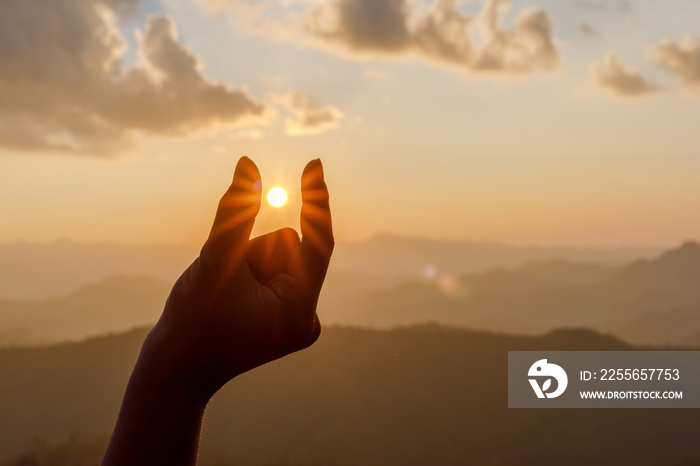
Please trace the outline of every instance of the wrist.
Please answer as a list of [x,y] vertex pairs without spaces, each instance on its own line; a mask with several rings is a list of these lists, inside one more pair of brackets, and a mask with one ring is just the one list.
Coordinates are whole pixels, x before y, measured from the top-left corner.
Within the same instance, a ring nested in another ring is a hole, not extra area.
[[204,409],[215,392],[210,393],[202,379],[197,373],[195,365],[191,363],[191,355],[179,354],[183,351],[170,344],[172,337],[168,337],[162,329],[157,326],[150,331],[144,342],[138,359],[134,368],[130,385],[138,386],[138,392],[145,397],[166,401],[191,409]]

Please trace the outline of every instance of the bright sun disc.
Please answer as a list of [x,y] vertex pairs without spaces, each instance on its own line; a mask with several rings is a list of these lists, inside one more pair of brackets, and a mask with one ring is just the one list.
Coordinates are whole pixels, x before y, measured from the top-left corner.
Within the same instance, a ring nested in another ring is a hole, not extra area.
[[285,204],[287,200],[287,193],[282,188],[276,187],[271,189],[268,193],[267,197],[268,201],[272,206],[279,207]]

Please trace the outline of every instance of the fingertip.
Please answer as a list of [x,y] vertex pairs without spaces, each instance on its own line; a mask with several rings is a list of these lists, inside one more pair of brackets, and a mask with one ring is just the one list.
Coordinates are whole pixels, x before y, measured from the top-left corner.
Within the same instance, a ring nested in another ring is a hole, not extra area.
[[261,176],[259,170],[257,166],[251,159],[246,156],[242,156],[238,161],[236,167],[234,171],[234,179],[238,178],[237,177],[254,182],[260,180]]
[[321,169],[320,170],[321,175],[323,175],[323,169],[322,164],[320,158],[317,158],[312,160],[308,162],[303,171],[302,176],[309,174],[313,171]]
[[327,190],[325,181],[323,168],[319,158],[308,163],[301,178],[302,198],[303,201],[315,199],[319,197],[328,197]]
[[257,166],[250,158],[243,156],[239,160],[236,166],[231,184],[227,192],[225,193],[224,198],[229,198],[234,195],[239,196],[243,195],[246,196],[238,201],[246,203],[259,205],[261,201],[262,187],[261,175]]
[[302,205],[300,222],[303,246],[302,253],[305,270],[314,271],[312,281],[320,285],[323,280],[334,245],[331,215],[329,201],[329,193],[324,178],[323,168],[320,159],[315,159],[308,163],[302,177]]
[[243,156],[238,159],[234,172],[234,173],[239,170],[244,168],[244,167],[250,163],[252,163],[252,160],[246,156]]

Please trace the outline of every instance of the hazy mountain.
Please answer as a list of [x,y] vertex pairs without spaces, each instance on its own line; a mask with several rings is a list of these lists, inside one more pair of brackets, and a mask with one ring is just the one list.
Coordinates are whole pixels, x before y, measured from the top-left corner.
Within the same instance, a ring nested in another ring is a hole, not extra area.
[[[401,279],[335,268],[328,275],[319,303],[319,312],[324,323],[386,327],[434,322],[471,328],[533,334],[564,326],[584,326],[616,334],[631,342],[692,344],[700,342],[700,246],[695,243],[687,243],[654,258],[636,261],[624,266],[554,260],[539,263],[531,262],[512,269],[499,268],[476,274],[455,275],[437,272],[434,278]],[[172,283],[144,277],[116,276],[81,288],[63,297],[31,302],[0,301],[0,346],[81,338],[151,324],[157,320]]]
[[559,326],[586,325],[592,321],[599,322],[600,312],[591,310],[602,303],[606,295],[604,290],[620,271],[619,267],[597,264],[579,264],[560,261],[550,261],[542,263],[530,263],[515,269],[500,268],[479,274],[470,274],[459,276],[439,275],[434,278],[405,282],[391,289],[385,289],[359,296],[355,299],[335,304],[342,309],[337,312],[346,318],[344,323],[388,327],[428,322],[434,322],[500,331],[513,331],[521,333],[537,333]]
[[619,265],[643,258],[649,258],[661,252],[660,248],[619,248],[615,249],[593,248],[517,246],[486,242],[450,241],[381,234],[362,242],[352,243],[341,243],[334,252],[333,267],[376,275],[405,277],[422,277],[427,266],[433,266],[437,272],[456,274],[479,273],[498,267],[507,268],[519,267],[529,262],[563,261]]
[[[394,465],[408,466],[469,464],[636,465],[673,464],[700,458],[697,436],[700,420],[694,410],[599,409],[595,410],[519,410],[507,408],[506,351],[511,350],[636,350],[613,338],[581,330],[559,331],[540,337],[517,337],[426,326],[386,331],[326,327],[316,346],[238,377],[214,398],[204,419],[203,448],[246,459],[255,464]],[[8,349],[0,351],[0,463],[29,450],[36,450],[34,438],[65,443],[73,433],[79,438],[93,438],[111,432],[125,385],[146,331],[141,331],[40,349]],[[12,463],[44,466],[89,464],[77,462]],[[80,455],[79,445],[69,443],[59,451]],[[86,446],[94,457],[99,454],[99,445]],[[202,466],[221,464],[202,460]],[[37,457],[46,458],[48,453],[39,451]]]
[[[597,249],[592,248],[536,247],[518,247],[493,243],[455,242],[388,235],[378,235],[368,240],[359,242],[338,242],[329,274],[348,272],[372,280],[387,279],[392,280],[422,277],[427,267],[438,271],[457,274],[482,272],[497,267],[515,267],[534,261],[562,260],[620,264],[654,255],[660,251],[653,248]],[[143,275],[172,283],[198,254],[197,248],[186,248],[147,246],[128,246],[108,244],[85,244],[68,241],[60,241],[51,244],[19,243],[0,244],[0,299],[35,300],[63,295],[88,283],[92,283],[114,275]]]
[[0,345],[54,342],[59,341],[82,339],[88,336],[117,332],[154,323],[159,317],[172,285],[146,277],[115,276],[83,287],[63,297],[31,302],[0,301]]
[[43,299],[64,295],[86,284],[93,283],[115,275],[142,275],[172,283],[192,261],[199,254],[197,249],[150,246],[127,246],[108,244],[87,244],[68,241],[61,241],[48,244],[28,243],[24,242],[4,244],[0,244],[0,299],[31,300]]
[[[172,284],[143,276],[130,276],[118,275],[85,285],[64,296],[40,300],[24,301],[0,300],[0,347],[33,345],[60,342],[122,331],[155,323],[161,314]],[[344,321],[343,316],[338,314],[338,303],[346,302],[353,297],[396,285],[397,280],[380,277],[372,277],[349,271],[337,271],[327,277],[319,304],[325,322]]]
[[689,293],[694,296],[696,291],[700,291],[697,285],[700,278],[700,245],[696,242],[687,242],[678,248],[667,251],[656,258],[638,260],[624,267],[616,279],[616,286],[626,287],[634,294],[640,289],[651,290],[664,290],[685,295]]
[[540,283],[551,285],[566,285],[581,286],[603,282],[614,277],[619,270],[619,266],[608,264],[581,262],[573,262],[562,260],[551,260],[540,262],[530,262],[521,267],[517,268],[516,272],[520,275],[531,278]]
[[615,333],[632,342],[649,343],[696,343],[700,334],[700,244],[687,243],[652,259],[634,262],[621,268],[603,265],[569,263],[558,261],[527,265],[512,270],[498,269],[486,273],[408,282],[392,289],[373,292],[342,303],[337,303],[348,323],[387,327],[431,321],[497,331],[535,333],[562,326],[584,326]]

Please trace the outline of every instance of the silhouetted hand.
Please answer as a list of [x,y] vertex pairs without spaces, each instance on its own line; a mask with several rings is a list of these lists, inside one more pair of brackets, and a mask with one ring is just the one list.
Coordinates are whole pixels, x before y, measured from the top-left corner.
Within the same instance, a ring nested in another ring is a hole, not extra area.
[[260,207],[262,190],[260,174],[255,164],[244,156],[238,163],[231,186],[221,199],[211,233],[198,258],[177,281],[170,295],[161,318],[149,335],[145,350],[151,351],[166,375],[191,390],[192,395],[205,400],[233,377],[255,367],[311,345],[319,336],[320,326],[316,313],[316,305],[334,244],[327,190],[320,160],[310,161],[302,175],[301,241],[295,230],[287,228],[250,240],[253,224]]
[[199,432],[204,408],[213,394],[233,377],[262,364],[307,347],[316,341],[320,333],[320,324],[316,312],[316,305],[334,245],[327,189],[320,160],[309,161],[302,175],[301,239],[293,229],[287,228],[250,240],[251,231],[261,203],[262,188],[259,170],[249,158],[243,157],[238,162],[231,186],[221,199],[210,235],[199,256],[175,283],[159,321],[147,337],[129,383],[117,424],[102,465],[195,464]]

